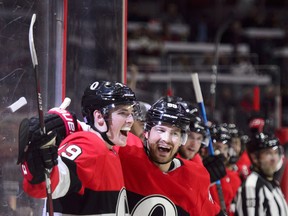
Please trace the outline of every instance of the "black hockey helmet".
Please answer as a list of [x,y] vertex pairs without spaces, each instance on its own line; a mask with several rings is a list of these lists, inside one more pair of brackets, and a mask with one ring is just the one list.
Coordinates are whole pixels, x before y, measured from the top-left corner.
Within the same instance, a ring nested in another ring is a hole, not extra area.
[[150,109],[151,105],[148,103],[141,101],[139,101],[137,107],[137,116],[136,116],[138,121],[145,122],[146,114],[149,109]]
[[135,93],[131,89],[125,85],[121,83],[113,81],[95,81],[86,88],[82,97],[82,103],[81,101],[82,109],[82,114],[85,122],[93,127],[94,121],[93,112],[98,109],[103,115],[107,117],[108,111],[117,105],[130,105],[128,104],[135,105],[136,101]]
[[250,153],[251,153],[265,149],[276,147],[279,147],[280,143],[277,137],[273,136],[275,135],[270,135],[262,133],[256,133],[258,134],[254,134],[246,144],[246,148],[249,154]]
[[210,132],[211,138],[213,143],[218,142],[222,142],[224,144],[230,144],[231,138],[231,136],[227,127],[227,124],[213,124],[210,128]]
[[181,131],[186,133],[189,129],[190,120],[182,103],[182,98],[178,97],[176,97],[166,96],[161,98],[153,104],[149,110],[147,111],[146,116],[145,130],[147,131],[151,129],[151,127],[160,123],[168,123],[177,127],[181,129]]
[[182,103],[186,111],[187,115],[190,119],[190,131],[202,134],[204,138],[207,136],[207,128],[204,122],[200,116],[199,115],[198,108],[194,105],[188,102],[184,102]]
[[201,117],[194,115],[194,116],[190,118],[190,131],[197,133],[199,133],[203,135],[203,137],[204,139],[207,135],[207,127],[204,123],[204,122]]
[[239,137],[240,139],[241,133],[236,125],[232,123],[226,124],[227,126],[227,128],[232,138],[237,137]]
[[186,111],[187,115],[193,117],[194,115],[198,115],[199,111],[198,113],[198,107],[197,109],[196,105],[193,104],[186,101],[183,101],[182,104]]

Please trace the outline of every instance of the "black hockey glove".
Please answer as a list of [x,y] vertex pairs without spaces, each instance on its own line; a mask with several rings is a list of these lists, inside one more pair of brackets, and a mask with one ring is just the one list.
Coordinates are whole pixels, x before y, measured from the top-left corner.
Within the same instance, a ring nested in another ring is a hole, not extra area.
[[18,162],[21,162],[21,164],[23,175],[30,183],[35,184],[43,182],[45,179],[45,169],[50,169],[57,164],[57,156],[58,158],[57,150],[57,146],[55,146],[56,138],[56,133],[51,131],[46,134],[37,133],[33,134],[35,128],[39,128],[39,122],[37,118],[34,117],[29,120],[25,119],[20,123],[19,132],[19,151]]
[[221,154],[219,155],[211,155],[203,159],[203,163],[208,172],[209,172],[210,176],[210,182],[212,183],[216,181],[221,179],[222,178],[226,175],[226,171],[224,163]]
[[[69,112],[65,110],[55,108],[50,110],[49,109],[49,113],[45,114],[44,118],[45,126],[47,132],[51,131],[55,132],[56,136],[56,141],[54,145],[59,146],[62,140],[67,136],[77,130],[77,120],[76,115]],[[38,139],[42,139],[41,134],[40,126],[38,117],[33,117],[28,120],[28,119],[22,121],[19,128],[19,148],[17,165],[25,160],[25,149],[32,143],[38,143]]]
[[17,164],[21,163],[23,175],[30,183],[35,184],[39,183],[45,180],[44,174],[46,169],[50,169],[57,164],[57,159],[58,155],[57,153],[58,147],[62,140],[68,135],[76,131],[77,126],[76,125],[77,123],[76,116],[68,112],[68,111],[55,108],[49,111],[49,113],[44,116],[45,127],[48,134],[42,134],[40,127],[39,120],[36,116],[29,119],[24,119],[21,123],[19,129],[19,148],[18,159]]

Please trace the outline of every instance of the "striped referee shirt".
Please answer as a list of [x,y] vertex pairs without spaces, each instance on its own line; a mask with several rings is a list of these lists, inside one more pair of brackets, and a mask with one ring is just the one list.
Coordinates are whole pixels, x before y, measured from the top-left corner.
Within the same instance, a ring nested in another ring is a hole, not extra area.
[[238,190],[236,197],[236,209],[235,216],[288,216],[288,209],[287,204],[284,198],[284,196],[278,184],[274,181],[269,181],[264,178],[257,173],[253,171],[247,178],[246,180]]

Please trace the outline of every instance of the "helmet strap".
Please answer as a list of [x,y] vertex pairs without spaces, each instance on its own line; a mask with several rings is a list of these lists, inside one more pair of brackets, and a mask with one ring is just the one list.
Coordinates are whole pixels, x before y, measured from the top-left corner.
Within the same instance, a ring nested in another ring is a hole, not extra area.
[[[110,145],[114,146],[115,144],[109,139],[107,135],[107,131],[110,129],[106,129],[108,130],[104,132],[102,132],[95,127],[94,125],[91,125],[92,128],[100,134],[104,141],[105,141]],[[106,123],[107,125],[107,122]],[[108,125],[107,126],[108,128]]]
[[114,146],[115,144],[108,138],[107,133],[108,132],[99,132],[103,139],[110,145]]

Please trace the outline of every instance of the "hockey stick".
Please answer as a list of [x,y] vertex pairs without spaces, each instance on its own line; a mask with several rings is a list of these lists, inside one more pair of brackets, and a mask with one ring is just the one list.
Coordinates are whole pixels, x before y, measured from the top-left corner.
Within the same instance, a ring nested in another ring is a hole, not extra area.
[[62,103],[59,107],[59,109],[65,109],[70,105],[71,101],[72,100],[68,97],[66,97],[63,101]]
[[[41,132],[42,134],[46,134],[46,130],[44,122],[44,118],[42,102],[42,98],[40,88],[40,84],[38,76],[38,61],[34,43],[33,30],[34,24],[36,20],[36,14],[33,14],[31,20],[29,31],[29,44],[32,62],[33,63],[34,73],[36,85],[37,102],[38,108],[39,119]],[[48,206],[49,216],[53,216],[54,212],[53,207],[52,193],[51,186],[51,181],[50,177],[51,169],[45,169],[45,178],[46,186],[47,200]]]
[[15,112],[22,107],[27,104],[27,101],[25,97],[22,97],[20,98],[12,104],[4,109],[0,114],[1,118],[0,119],[1,122],[7,114],[13,113]]
[[[197,103],[198,103],[203,119],[205,124],[207,125],[207,117],[204,103],[200,85],[198,75],[198,73],[192,73],[191,75],[194,89]],[[226,207],[221,184],[220,180],[217,180],[216,183],[217,190],[220,202],[221,209],[226,212]],[[207,133],[210,138],[209,141],[208,150],[209,148],[209,153],[210,155],[214,155],[214,150],[211,138],[209,129],[207,129]]]
[[36,85],[37,102],[39,118],[40,125],[41,131],[42,134],[46,134],[46,131],[44,122],[44,118],[42,102],[42,97],[40,89],[40,84],[38,76],[38,61],[34,43],[33,30],[34,24],[36,20],[36,14],[33,14],[29,30],[29,44],[31,56],[32,61],[34,70],[34,74]]

